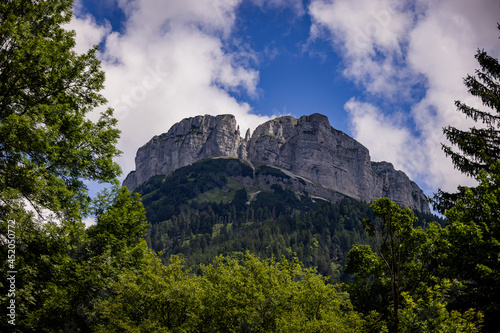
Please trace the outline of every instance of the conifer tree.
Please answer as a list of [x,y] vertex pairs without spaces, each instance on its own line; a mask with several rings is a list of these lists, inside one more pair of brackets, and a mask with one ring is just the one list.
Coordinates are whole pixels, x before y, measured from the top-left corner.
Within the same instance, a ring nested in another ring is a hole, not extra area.
[[462,131],[450,126],[444,129],[447,138],[458,147],[459,153],[443,145],[445,153],[450,156],[455,167],[464,173],[475,178],[479,182],[476,187],[458,186],[458,193],[448,193],[441,191],[434,198],[434,206],[447,217],[447,225],[441,233],[441,255],[437,267],[440,277],[460,280],[463,284],[463,288],[452,303],[453,307],[465,310],[471,308],[481,311],[485,316],[485,332],[497,332],[500,322],[500,304],[498,300],[500,295],[500,267],[499,263],[500,239],[499,209],[500,195],[500,63],[483,50],[479,50],[476,56],[481,68],[476,71],[476,76],[467,76],[464,81],[471,95],[479,97],[487,110],[480,110],[457,101],[457,110],[483,125],[479,128],[472,128],[467,131]]
[[[455,167],[463,173],[472,177],[476,177],[481,169],[489,173],[491,165],[500,157],[500,65],[496,59],[489,55],[483,50],[479,50],[475,56],[481,68],[476,71],[476,76],[469,75],[463,80],[470,94],[480,99],[482,103],[487,109],[483,110],[470,106],[460,101],[455,102],[457,110],[483,125],[479,127],[473,127],[468,130],[462,130],[449,126],[443,129],[445,136],[459,150],[455,150],[449,146],[442,144],[445,154],[450,157]],[[452,207],[455,201],[461,197],[460,192],[452,194],[444,192],[440,190],[435,199],[435,206],[439,211],[443,212]]]

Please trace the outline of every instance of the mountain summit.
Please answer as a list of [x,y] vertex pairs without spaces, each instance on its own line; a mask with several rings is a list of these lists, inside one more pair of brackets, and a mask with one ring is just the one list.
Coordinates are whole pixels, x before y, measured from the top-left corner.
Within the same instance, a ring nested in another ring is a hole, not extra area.
[[[336,197],[333,193],[339,193],[352,198],[368,202],[381,197],[387,197],[399,204],[426,213],[430,212],[428,201],[422,190],[401,171],[395,170],[392,164],[385,162],[372,162],[367,148],[341,131],[332,128],[326,116],[318,114],[298,118],[288,116],[279,117],[259,125],[251,135],[249,130],[242,139],[234,115],[198,116],[184,119],[172,126],[168,132],[154,137],[138,150],[135,160],[136,170],[129,173],[123,184],[132,191],[152,177],[159,175],[166,175],[177,169],[206,158],[223,157],[236,157],[254,164],[263,164],[279,168],[283,172],[300,179],[302,183],[308,182],[307,192],[311,195],[330,200]],[[332,195],[325,195],[328,191]]]

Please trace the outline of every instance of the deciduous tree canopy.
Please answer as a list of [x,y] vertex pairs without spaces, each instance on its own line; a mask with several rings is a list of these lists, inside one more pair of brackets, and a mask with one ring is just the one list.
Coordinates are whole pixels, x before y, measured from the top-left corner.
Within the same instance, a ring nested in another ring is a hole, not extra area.
[[12,201],[21,198],[28,201],[39,212],[45,208],[60,215],[77,216],[90,203],[83,180],[88,179],[102,181],[109,181],[115,178],[119,172],[119,166],[111,160],[119,153],[115,146],[119,133],[110,109],[104,112],[96,123],[87,119],[88,113],[106,101],[98,92],[103,88],[104,76],[94,48],[81,55],[74,52],[75,32],[66,30],[61,26],[71,20],[73,0],[32,1],[28,0],[11,0],[0,3],[0,210],[1,217],[5,218]]

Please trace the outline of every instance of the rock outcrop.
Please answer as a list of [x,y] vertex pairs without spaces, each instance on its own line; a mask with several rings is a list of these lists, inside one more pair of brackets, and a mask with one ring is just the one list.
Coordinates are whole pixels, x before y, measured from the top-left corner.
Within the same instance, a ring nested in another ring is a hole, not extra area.
[[246,159],[246,149],[241,149],[243,139],[240,136],[235,117],[231,115],[207,116],[191,117],[173,125],[168,132],[154,137],[146,144],[138,149],[135,160],[136,169],[127,176],[123,184],[131,191],[155,175],[166,175],[178,168],[182,167],[204,158],[226,156],[233,156]]
[[369,202],[380,197],[388,197],[396,203],[424,212],[430,212],[428,201],[422,190],[401,171],[396,171],[390,162],[371,162],[368,149],[346,134],[331,127],[328,118],[318,113],[298,119],[288,116],[276,118],[258,126],[252,135],[247,131],[245,139],[241,138],[234,116],[230,115],[214,116],[201,116],[185,119],[173,126],[167,133],[157,136],[138,150],[136,158],[136,171],[129,174],[124,183],[131,191],[154,175],[165,175],[178,168],[204,158],[213,157],[233,156],[250,161],[276,166],[288,170],[297,175],[306,178],[321,187],[338,192],[353,198]]
[[427,199],[419,187],[406,176],[403,172],[395,170],[392,164],[384,162],[378,163],[371,163],[368,149],[346,134],[331,127],[327,117],[319,114],[308,115],[298,119],[288,116],[273,119],[257,127],[248,144],[248,160],[282,167],[323,186],[334,190],[353,198],[369,202],[381,197],[388,197],[396,203],[422,211],[429,212],[429,207]]

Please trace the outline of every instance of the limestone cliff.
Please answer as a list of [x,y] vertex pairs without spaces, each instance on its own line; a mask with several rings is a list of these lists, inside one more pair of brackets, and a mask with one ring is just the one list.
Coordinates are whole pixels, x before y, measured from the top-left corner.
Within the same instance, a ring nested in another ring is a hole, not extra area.
[[276,118],[261,125],[255,130],[248,144],[248,160],[282,167],[324,186],[356,199],[370,202],[377,198],[384,197],[389,197],[396,203],[429,213],[428,201],[422,190],[401,171],[396,171],[392,164],[384,162],[378,163],[371,163],[368,149],[346,134],[331,127],[327,117],[319,114],[308,115],[297,119],[289,116]]
[[185,166],[201,159],[210,157],[233,156],[246,159],[246,151],[240,151],[242,140],[236,124],[236,120],[233,115],[206,116],[187,118],[173,125],[168,132],[154,137],[146,144],[138,149],[135,160],[136,169],[127,176],[123,184],[132,191],[138,186],[153,176],[158,175],[166,175],[180,167]]
[[397,203],[424,212],[430,212],[427,199],[421,189],[402,172],[395,170],[392,164],[385,162],[371,163],[368,149],[344,133],[331,127],[328,118],[318,113],[298,119],[288,116],[276,118],[258,126],[250,137],[248,130],[245,139],[241,138],[233,115],[211,116],[201,116],[185,119],[175,125],[165,134],[157,136],[138,150],[136,158],[136,171],[129,174],[123,184],[133,190],[151,177],[157,175],[165,175],[178,168],[207,157],[234,156],[246,160],[275,166],[288,170],[317,184],[318,188],[329,189],[360,200],[370,202],[379,197],[388,197]]

